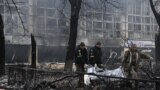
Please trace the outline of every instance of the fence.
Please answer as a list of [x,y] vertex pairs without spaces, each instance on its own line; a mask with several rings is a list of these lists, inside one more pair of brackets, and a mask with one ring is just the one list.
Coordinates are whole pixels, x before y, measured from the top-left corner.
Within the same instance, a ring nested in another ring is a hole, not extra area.
[[[59,71],[50,71],[40,70],[22,67],[9,67],[8,70],[8,85],[12,86],[14,88],[28,90],[49,90],[52,88],[54,88],[54,90],[59,90],[61,87],[61,90],[75,90],[78,83],[78,78],[79,74],[85,74],[80,72],[72,73],[67,73]],[[98,75],[91,73],[85,73],[86,75],[90,75],[98,77],[98,79],[96,80],[91,80],[91,84],[89,86],[85,86],[85,89],[88,90],[107,90],[105,89],[112,90],[133,90],[133,86],[134,88],[134,90],[160,90],[160,80],[157,78],[151,80],[141,79],[131,79],[118,77],[106,76],[102,75]],[[63,88],[65,89],[62,89]]]
[[[8,86],[9,84],[12,88],[23,89],[25,88],[25,90],[31,90],[36,87],[41,87],[42,84],[44,87],[44,84],[50,83],[57,80],[61,78],[63,78],[68,79],[61,82],[56,83],[56,87],[60,87],[62,83],[62,85],[70,84],[70,82],[71,82],[73,78],[71,77],[75,77],[74,75],[66,73],[59,71],[60,72],[56,71],[50,71],[40,70],[28,68],[22,67],[9,67],[8,70]],[[50,87],[55,86],[53,85],[49,85]]]
[[101,85],[105,86],[105,89],[104,90],[106,89],[111,90],[160,90],[160,78],[156,77],[158,78],[153,78],[152,80],[142,79],[132,79],[120,77],[108,76],[101,75],[97,75],[93,73],[85,73],[88,75],[95,76],[99,78],[96,80],[91,81],[91,85],[92,85],[96,86],[94,85],[95,83],[93,82],[100,81],[99,85],[100,85],[103,86]]

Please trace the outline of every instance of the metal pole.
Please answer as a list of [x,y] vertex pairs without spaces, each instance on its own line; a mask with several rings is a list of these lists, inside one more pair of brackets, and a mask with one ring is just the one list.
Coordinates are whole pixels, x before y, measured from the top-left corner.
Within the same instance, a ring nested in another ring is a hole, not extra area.
[[10,75],[11,71],[10,67],[9,66],[8,75],[8,85],[10,85],[10,77],[11,73]]

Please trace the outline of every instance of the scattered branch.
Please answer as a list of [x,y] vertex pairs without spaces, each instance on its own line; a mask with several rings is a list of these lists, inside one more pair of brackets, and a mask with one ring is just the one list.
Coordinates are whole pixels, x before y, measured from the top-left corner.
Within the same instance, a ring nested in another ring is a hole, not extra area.
[[[45,88],[49,86],[53,86],[54,84],[55,83],[56,83],[69,78],[78,77],[78,75],[67,75],[69,76],[65,76],[56,80],[52,81],[48,82],[50,81],[43,81],[38,84],[35,88],[39,88],[41,85],[44,89]],[[55,87],[56,89],[56,86]]]

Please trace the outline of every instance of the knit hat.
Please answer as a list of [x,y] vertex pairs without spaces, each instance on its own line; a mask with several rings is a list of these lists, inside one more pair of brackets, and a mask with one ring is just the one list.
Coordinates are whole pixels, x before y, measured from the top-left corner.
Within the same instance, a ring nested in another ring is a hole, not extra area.
[[86,43],[82,42],[81,41],[80,46],[84,47],[82,46],[85,46],[85,44]]
[[98,41],[96,44],[97,45],[101,45],[101,42]]

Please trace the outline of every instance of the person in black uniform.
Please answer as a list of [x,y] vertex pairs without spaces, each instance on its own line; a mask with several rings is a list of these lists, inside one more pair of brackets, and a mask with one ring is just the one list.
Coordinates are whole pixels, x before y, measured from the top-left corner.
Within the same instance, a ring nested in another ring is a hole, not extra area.
[[[87,63],[88,65],[88,56],[86,47],[83,41],[82,43],[81,41],[80,45],[78,45],[77,49],[76,47],[75,56],[75,61],[76,71],[79,72],[85,72],[85,68],[84,68]],[[79,86],[77,87],[83,87],[84,85],[84,77],[83,79],[84,75],[82,73],[79,77],[79,81],[77,82],[79,82]]]
[[89,63],[93,66],[95,66],[96,63],[99,68],[104,68],[103,64],[102,63],[102,58],[101,60],[102,56],[101,46],[101,42],[97,42],[96,45],[89,50]]

